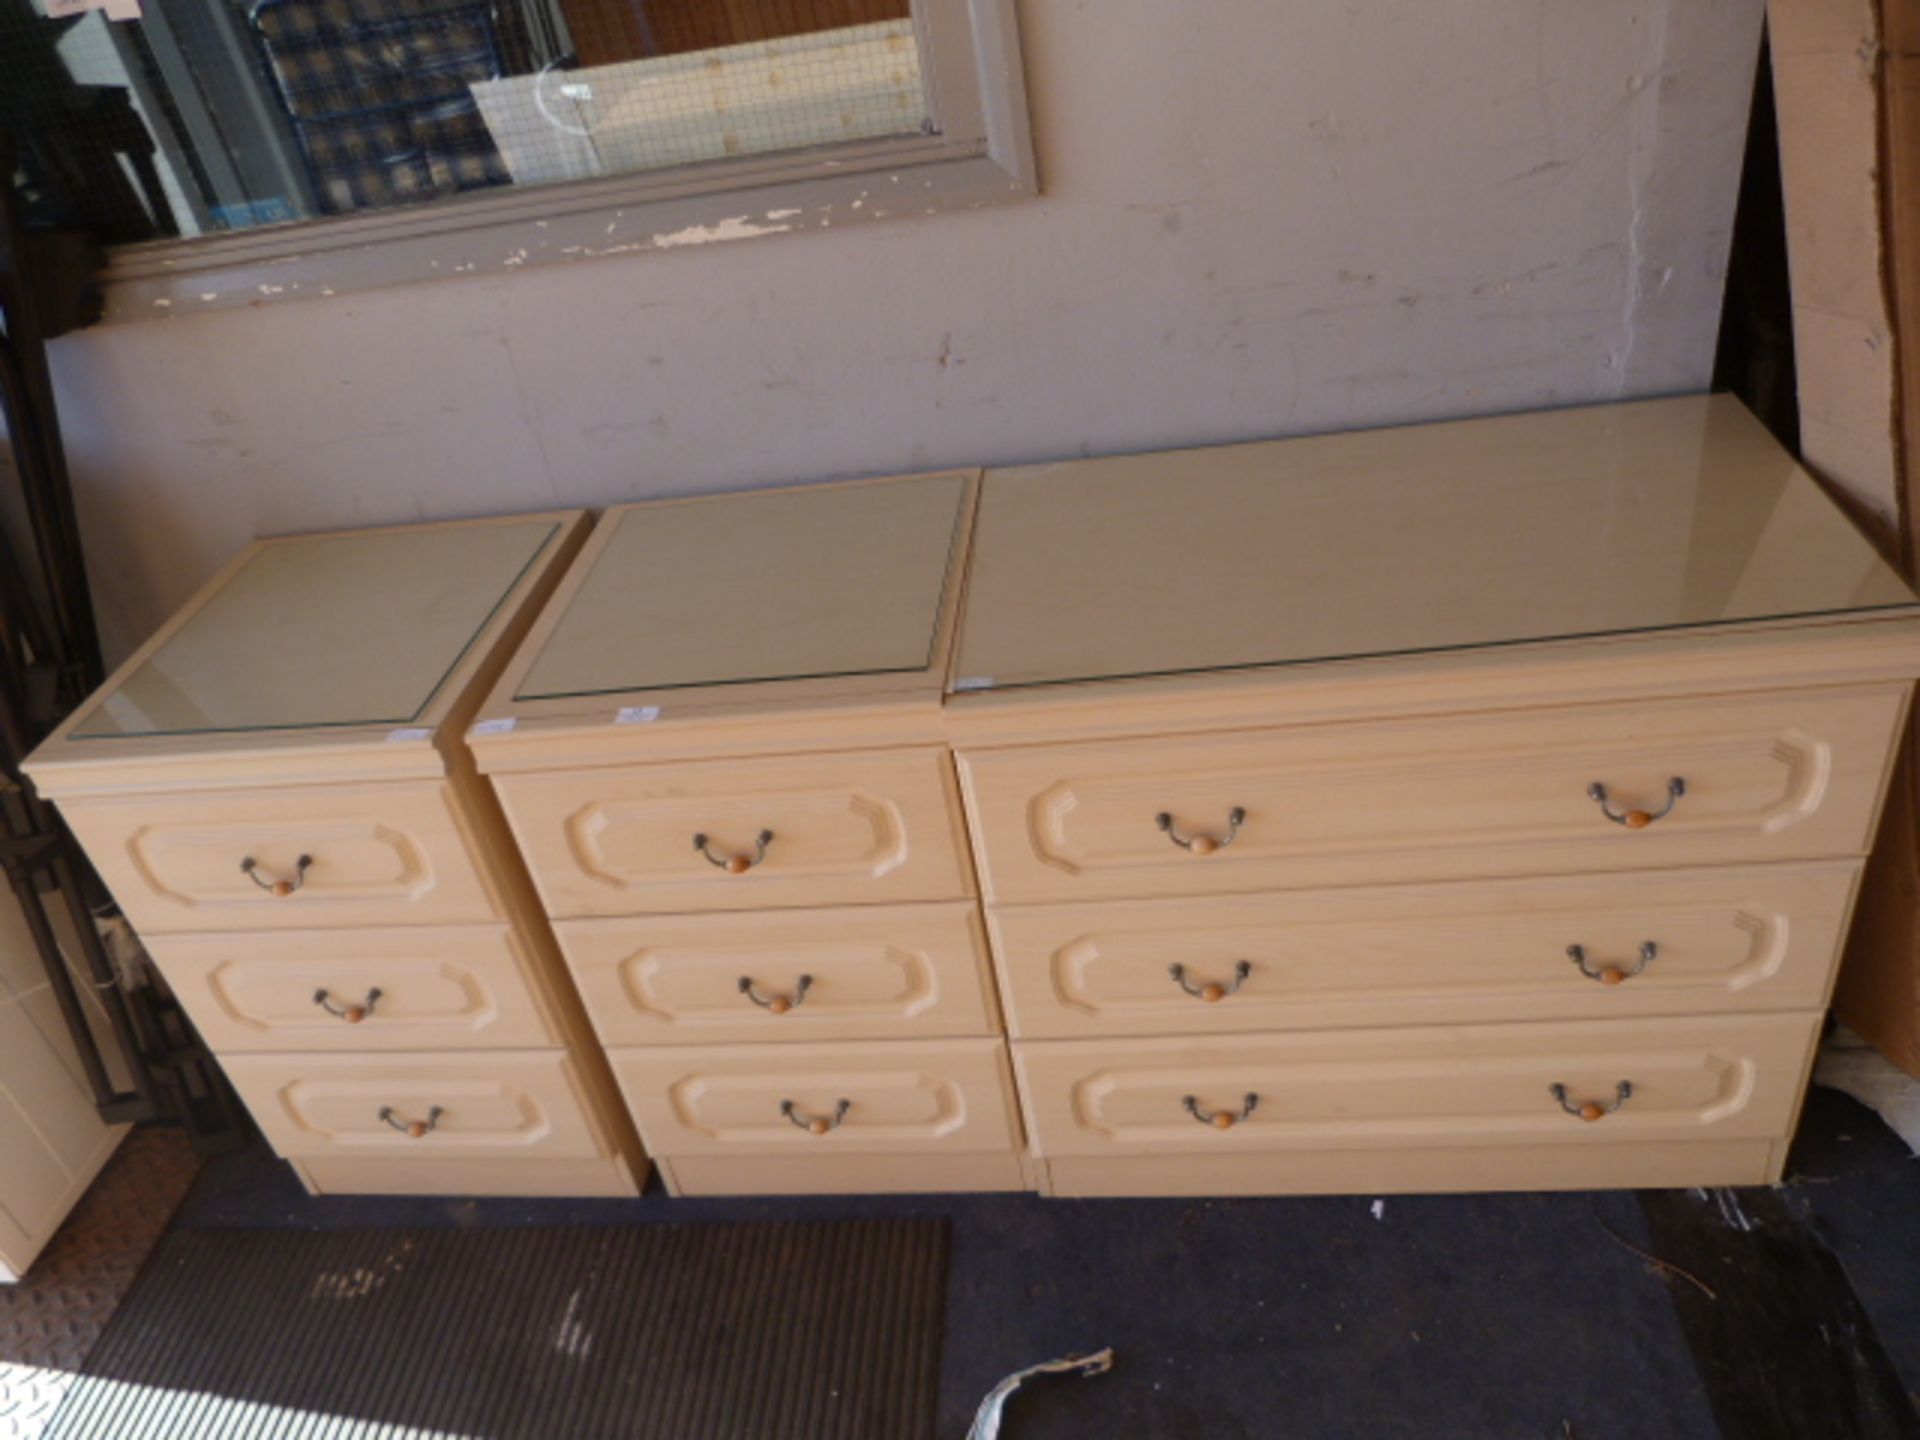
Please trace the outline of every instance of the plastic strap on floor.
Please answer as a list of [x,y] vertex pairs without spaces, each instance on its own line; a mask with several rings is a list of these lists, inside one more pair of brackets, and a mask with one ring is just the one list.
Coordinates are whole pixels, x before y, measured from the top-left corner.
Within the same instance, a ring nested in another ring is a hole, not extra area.
[[1086,1356],[1073,1355],[1031,1366],[1006,1376],[986,1395],[965,1440],[997,1440],[1005,1407],[1012,1394],[1031,1376],[1054,1373],[1076,1373],[1085,1378],[1105,1373],[1112,1368],[1113,1350],[1108,1348]]

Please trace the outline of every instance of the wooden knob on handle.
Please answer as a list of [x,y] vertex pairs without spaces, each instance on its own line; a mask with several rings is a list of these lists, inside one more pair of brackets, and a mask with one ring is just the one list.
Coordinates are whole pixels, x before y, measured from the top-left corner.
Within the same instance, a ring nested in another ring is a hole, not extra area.
[[752,863],[746,856],[737,854],[728,858],[725,867],[727,873],[734,875],[741,875],[747,873],[752,867]]
[[1229,1111],[1221,1110],[1213,1113],[1210,1119],[1213,1126],[1222,1130],[1230,1128],[1236,1123],[1237,1117]]
[[1578,1112],[1579,1118],[1587,1122],[1597,1122],[1607,1113],[1604,1107],[1593,1101],[1588,1101],[1581,1105]]
[[1191,853],[1200,856],[1206,856],[1212,854],[1218,849],[1218,841],[1208,835],[1199,835],[1192,838],[1187,847]]
[[833,1127],[829,1121],[823,1117],[816,1116],[807,1122],[807,1129],[812,1134],[818,1136],[827,1134]]
[[279,880],[272,885],[271,893],[277,898],[285,898],[294,893],[294,886],[286,880]]
[[363,1005],[351,1005],[344,1012],[343,1017],[347,1023],[356,1025],[363,1022],[367,1017],[368,1011]]
[[775,1015],[781,1015],[787,1013],[792,1007],[792,1001],[784,996],[776,996],[768,1003],[766,1008]]
[[1224,987],[1217,983],[1205,985],[1200,993],[1200,998],[1207,1003],[1217,1003],[1223,999],[1227,993]]
[[406,1132],[409,1137],[417,1140],[425,1137],[429,1132],[429,1127],[425,1122],[416,1120],[408,1124]]
[[1627,977],[1625,972],[1617,967],[1607,967],[1600,972],[1600,982],[1605,986],[1616,986],[1624,982]]
[[1652,817],[1648,811],[1635,809],[1627,811],[1621,819],[1626,828],[1635,830],[1645,828],[1651,823]]

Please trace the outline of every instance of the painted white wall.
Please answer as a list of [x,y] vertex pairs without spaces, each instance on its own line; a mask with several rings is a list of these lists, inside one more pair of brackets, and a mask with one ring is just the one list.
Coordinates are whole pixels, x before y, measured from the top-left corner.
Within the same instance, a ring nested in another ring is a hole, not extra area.
[[1764,0],[1023,0],[1021,20],[1044,197],[1031,204],[699,247],[98,329],[57,343],[60,394],[109,651],[122,654],[254,534],[585,504],[830,477],[1167,447],[1698,389],[1707,384]]

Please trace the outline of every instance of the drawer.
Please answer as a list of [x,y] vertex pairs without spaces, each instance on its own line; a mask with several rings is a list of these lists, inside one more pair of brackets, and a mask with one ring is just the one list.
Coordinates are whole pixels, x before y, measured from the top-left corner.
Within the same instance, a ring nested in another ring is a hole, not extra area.
[[[1906,706],[1907,686],[1890,686],[1612,705],[1475,716],[965,752],[960,758],[990,899],[1014,902],[1238,891],[1860,855],[1870,848],[1892,741]],[[1685,784],[1671,811],[1641,826],[1613,822],[1588,789],[1599,784],[1615,814],[1657,815],[1667,803],[1671,777]]]
[[[1022,1041],[1014,1050],[1035,1150],[1045,1156],[1406,1148],[1784,1137],[1796,1111],[1820,1017],[1818,1011],[1782,1015],[1346,1031],[1331,1033],[1101,1041]],[[1614,1107],[1591,1122],[1565,1107]]]
[[501,918],[454,810],[450,788],[438,782],[302,787],[277,790],[158,794],[61,801],[60,810],[129,918],[143,932],[293,929],[480,921]]
[[1005,1044],[995,1039],[809,1045],[611,1050],[608,1055],[649,1152],[660,1156],[817,1155],[840,1151],[894,1155],[907,1167],[925,1153],[1009,1150],[1016,1144]]
[[497,776],[495,783],[548,908],[554,917],[799,907],[957,898],[972,894],[952,767],[946,750],[928,749],[647,765]]
[[702,1043],[993,1035],[998,1031],[977,904],[969,900],[917,905],[561,921],[555,926],[580,992],[604,1044]]
[[591,1100],[573,1063],[563,1051],[506,1051],[447,1055],[254,1054],[223,1057],[222,1065],[276,1152],[290,1158],[382,1157],[396,1166],[433,1166],[436,1162],[484,1159],[595,1159],[612,1152],[591,1112]]
[[1406,886],[998,909],[990,916],[1012,1033],[1025,1037],[1092,1037],[1307,1028],[1819,1008],[1824,1006],[1862,862],[1850,860],[1770,866]]
[[482,1048],[539,1048],[562,1044],[527,979],[533,963],[509,926],[497,925],[215,935],[151,934],[145,942],[203,1037],[216,1052],[285,1051],[425,1051]]

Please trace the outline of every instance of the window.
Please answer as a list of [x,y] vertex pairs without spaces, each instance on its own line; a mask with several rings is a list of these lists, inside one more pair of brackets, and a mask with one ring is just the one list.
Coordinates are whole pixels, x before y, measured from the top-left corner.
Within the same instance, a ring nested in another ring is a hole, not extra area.
[[20,137],[21,183],[35,219],[85,228],[113,247],[107,272],[110,316],[150,315],[640,249],[671,247],[1009,198],[1033,190],[1011,0],[0,0],[0,126]]

